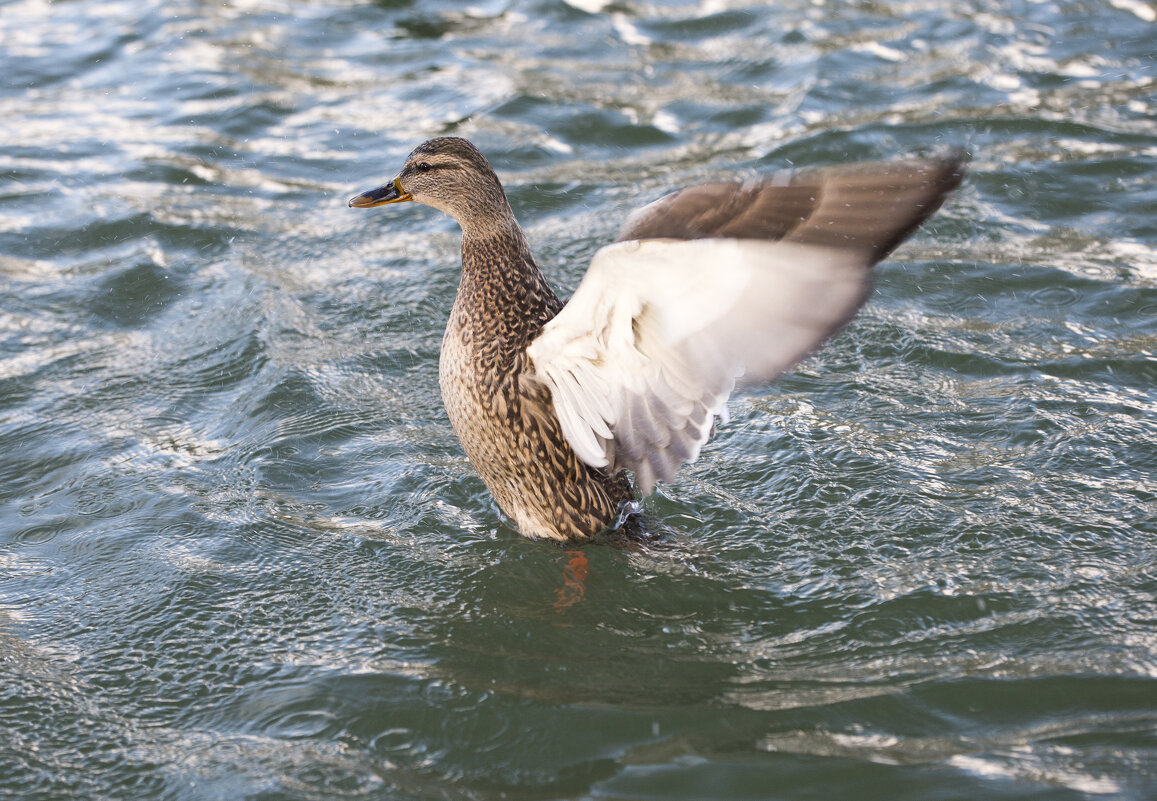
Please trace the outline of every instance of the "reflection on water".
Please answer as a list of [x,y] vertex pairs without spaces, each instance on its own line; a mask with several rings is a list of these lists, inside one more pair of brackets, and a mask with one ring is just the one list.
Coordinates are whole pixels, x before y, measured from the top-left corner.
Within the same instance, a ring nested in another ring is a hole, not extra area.
[[[259,798],[868,797],[1148,798],[1154,795],[1157,373],[1152,7],[1144,3],[950,3],[538,2],[121,3],[14,0],[0,21],[0,503],[0,794],[23,798]],[[369,218],[344,208],[350,191],[391,175],[415,143],[442,132],[470,136],[492,157],[543,266],[566,292],[629,210],[689,181],[967,146],[974,161],[966,186],[922,233],[882,266],[870,305],[827,349],[775,386],[734,399],[730,421],[698,462],[647,502],[668,536],[635,552],[597,546],[574,552],[523,540],[505,527],[453,438],[437,392],[436,354],[457,279],[458,236],[451,222],[428,210]]]

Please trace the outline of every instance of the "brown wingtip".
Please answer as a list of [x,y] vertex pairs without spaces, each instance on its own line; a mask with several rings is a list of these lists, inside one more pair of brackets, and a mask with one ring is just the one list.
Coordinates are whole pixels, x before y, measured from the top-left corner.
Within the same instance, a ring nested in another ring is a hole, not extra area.
[[815,189],[809,212],[785,238],[789,241],[840,248],[865,249],[872,263],[883,259],[911,235],[942,206],[949,196],[962,182],[967,171],[967,156],[963,149],[954,149],[941,155],[925,158],[828,168],[816,172],[812,178],[800,177],[799,182]]
[[727,238],[781,240],[864,251],[872,263],[885,257],[938,209],[967,174],[968,153],[961,147],[925,158],[835,166],[796,173],[782,173],[764,180],[707,184],[685,188],[645,207],[629,217],[617,240],[667,238]]
[[971,154],[962,147],[954,147],[942,153],[928,158],[928,163],[938,164],[938,171],[941,176],[941,187],[943,191],[943,198],[959,187],[968,172]]

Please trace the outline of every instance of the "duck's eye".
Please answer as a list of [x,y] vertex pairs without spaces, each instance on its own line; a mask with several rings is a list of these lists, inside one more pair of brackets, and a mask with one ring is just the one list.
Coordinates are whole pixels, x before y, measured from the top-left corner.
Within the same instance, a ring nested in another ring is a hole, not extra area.
[[428,162],[422,161],[424,162],[420,162],[416,165],[416,169],[420,172],[424,173],[430,171],[431,166]]

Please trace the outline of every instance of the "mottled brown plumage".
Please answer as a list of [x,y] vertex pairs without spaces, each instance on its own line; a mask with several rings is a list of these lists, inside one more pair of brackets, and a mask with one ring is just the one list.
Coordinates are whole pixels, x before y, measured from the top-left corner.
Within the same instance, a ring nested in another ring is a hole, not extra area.
[[[391,183],[351,199],[350,206],[367,207],[413,199],[451,214],[462,227],[462,275],[441,348],[440,385],[448,415],[469,459],[504,512],[525,536],[584,541],[612,525],[635,495],[623,466],[635,471],[645,492],[696,456],[738,375],[765,381],[792,365],[845,323],[867,296],[866,270],[913,231],[959,182],[963,170],[957,157],[774,177],[769,181],[695,186],[650,204],[629,218],[617,244],[601,250],[566,312],[537,266],[495,174],[480,152],[464,138],[442,137],[420,144]],[[678,240],[718,240],[684,248]]]
[[578,540],[593,536],[614,520],[622,503],[632,498],[630,484],[623,472],[610,473],[581,462],[564,438],[547,387],[534,379],[526,348],[563,305],[544,280],[532,258],[521,231],[510,214],[507,230],[462,236],[463,273],[443,341],[440,363],[440,383],[444,403],[452,424],[468,456],[499,505],[526,536]]
[[[443,340],[439,369],[442,398],[452,425],[470,461],[503,511],[525,536],[563,540],[586,540],[614,523],[622,504],[634,497],[627,474],[584,465],[564,439],[547,386],[534,379],[525,348],[563,307],[534,261],[524,235],[514,217],[498,179],[479,151],[466,140],[448,137],[428,141],[413,151],[395,182],[361,197],[371,196],[363,205],[376,205],[415,196],[455,217],[462,227],[462,276]],[[454,186],[452,193],[432,192],[434,199],[422,196],[424,186]]]

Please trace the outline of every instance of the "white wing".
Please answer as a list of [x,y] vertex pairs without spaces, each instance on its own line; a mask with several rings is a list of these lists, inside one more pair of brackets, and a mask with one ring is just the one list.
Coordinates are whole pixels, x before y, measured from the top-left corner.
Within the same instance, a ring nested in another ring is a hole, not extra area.
[[549,386],[564,435],[579,457],[592,467],[631,468],[644,495],[650,492],[656,480],[670,481],[680,464],[696,459],[737,380],[766,381],[790,368],[851,319],[867,295],[872,254],[864,249],[742,239],[652,240],[619,242],[598,251],[574,296],[528,348],[538,378]]

